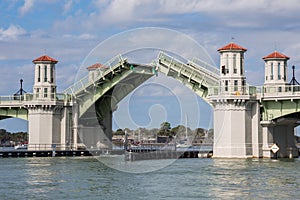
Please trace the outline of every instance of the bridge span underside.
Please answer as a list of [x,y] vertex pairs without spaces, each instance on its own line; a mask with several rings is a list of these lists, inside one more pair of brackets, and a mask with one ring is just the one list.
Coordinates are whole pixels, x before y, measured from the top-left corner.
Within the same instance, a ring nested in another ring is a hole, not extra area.
[[[79,135],[79,142],[83,143],[87,148],[96,147],[106,148],[110,149],[112,144],[111,142],[112,138],[112,114],[117,108],[117,104],[125,97],[140,85],[153,76],[153,74],[143,73],[131,73],[123,79],[112,87],[106,92],[97,99],[94,104],[87,109],[84,113],[82,113],[79,119],[79,128],[80,126]],[[93,90],[96,92],[98,90]],[[98,94],[94,93],[96,96]]]
[[[273,156],[282,157],[298,157],[298,149],[295,143],[295,129],[300,123],[300,112],[296,112],[298,113],[293,113],[282,116],[272,120],[272,121],[261,121],[262,128],[263,152],[263,157],[275,157]],[[274,144],[280,147],[276,155],[271,151],[269,147],[273,145]]]
[[262,125],[263,157],[274,157],[275,155],[271,150],[270,152],[270,147],[274,144],[280,147],[278,152],[277,152],[276,156],[281,157],[298,157],[298,150],[295,141],[295,129],[300,123],[300,99],[296,94],[291,96],[285,96],[277,98],[273,97],[268,97],[264,98],[261,102],[261,120],[260,124]]
[[28,120],[28,110],[23,107],[2,107],[4,108],[0,108],[0,120],[6,119],[9,118],[19,118],[24,120]]

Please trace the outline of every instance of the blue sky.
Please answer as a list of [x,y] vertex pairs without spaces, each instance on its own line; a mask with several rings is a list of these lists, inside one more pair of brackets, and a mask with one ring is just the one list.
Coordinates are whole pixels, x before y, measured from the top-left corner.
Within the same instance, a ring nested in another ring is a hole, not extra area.
[[[187,35],[204,47],[216,65],[220,62],[217,49],[232,41],[248,49],[245,58],[245,66],[248,83],[255,85],[263,85],[264,63],[261,58],[276,50],[285,54],[291,58],[288,64],[290,69],[292,65],[296,66],[296,73],[300,80],[300,37],[300,4],[298,0],[201,0],[94,0],[90,1],[80,0],[2,0],[0,4],[0,65],[1,69],[0,78],[0,96],[14,94],[19,88],[19,78],[24,79],[24,90],[32,92],[33,76],[33,67],[32,60],[46,53],[59,61],[57,65],[57,77],[58,91],[62,91],[74,82],[77,73],[87,55],[101,42],[112,36],[135,28],[156,27],[171,29]],[[168,87],[184,97],[194,96],[184,87],[180,87],[177,82],[167,81],[161,78],[160,83],[172,83]],[[26,123],[3,119],[0,123],[0,128],[6,128],[13,131],[15,127],[26,128]],[[136,122],[137,126],[141,125],[147,127],[150,123],[146,118],[144,122]],[[154,118],[161,112],[159,107],[154,107]],[[193,126],[207,126],[211,120],[209,116],[205,123]],[[205,110],[205,104],[198,99],[201,110]],[[156,101],[155,105],[165,105]],[[174,120],[175,125],[181,122]],[[142,97],[136,102],[142,101]],[[160,96],[154,94],[155,98]]]

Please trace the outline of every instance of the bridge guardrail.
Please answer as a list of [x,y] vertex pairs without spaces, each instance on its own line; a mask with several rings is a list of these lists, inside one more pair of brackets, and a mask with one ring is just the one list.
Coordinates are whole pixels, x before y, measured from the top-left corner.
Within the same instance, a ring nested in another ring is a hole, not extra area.
[[199,66],[204,69],[211,72],[216,75],[219,76],[220,73],[219,69],[212,65],[208,63],[206,63],[206,62],[194,57],[192,60],[193,61],[188,61],[194,63],[198,66]]
[[206,67],[204,67],[198,64],[193,62],[194,61],[188,61],[188,65],[195,67],[197,71],[201,71],[203,75],[204,73],[207,78],[208,76],[209,75],[211,79],[217,83],[219,82],[219,74],[215,73],[213,69],[209,69]]
[[29,93],[27,93],[23,95],[16,95],[4,96],[0,96],[0,104],[21,104],[24,102],[26,102],[34,100],[39,100],[56,101],[70,101],[70,97],[67,95],[63,93],[51,93],[49,97],[45,97],[43,93],[35,94]]
[[52,144],[29,144],[28,146],[28,150],[35,151],[41,151],[58,150],[72,150],[72,146],[75,146],[72,144],[63,144],[57,143],[59,144],[54,143]]
[[266,85],[264,86],[258,87],[258,92],[261,96],[261,98],[268,97],[292,96],[296,96],[296,95],[300,96],[300,85],[291,85],[284,84],[280,85],[269,85],[271,86]]
[[221,86],[209,87],[208,90],[208,96],[229,95],[233,95],[237,96],[244,95],[252,96],[256,96],[257,92],[257,90],[255,86],[246,85],[247,86],[242,86],[237,87],[233,86]]
[[125,59],[123,59],[121,55],[118,55],[116,56],[104,64],[103,66],[107,67],[107,69],[103,71],[99,68],[96,69],[98,73],[98,75],[92,78],[88,75],[85,76],[81,79],[75,83],[65,90],[64,91],[65,94],[70,94],[74,95],[79,92],[86,89],[88,86],[93,84],[99,79],[104,77],[111,72],[123,62],[127,60]]
[[21,103],[25,101],[31,101],[33,97],[33,94],[27,94],[29,93],[22,95],[14,95],[4,96],[0,96],[0,104],[8,103],[11,104],[16,104]]
[[[200,83],[204,81],[212,85],[216,85],[218,84],[218,80],[217,75],[210,70],[208,70],[202,67],[195,67],[199,65],[190,61],[186,63],[183,62],[163,52],[160,52],[157,59],[161,62],[163,62],[167,63],[168,67],[170,67],[180,73],[186,76],[190,79],[191,78]],[[203,78],[205,77],[206,79]]]

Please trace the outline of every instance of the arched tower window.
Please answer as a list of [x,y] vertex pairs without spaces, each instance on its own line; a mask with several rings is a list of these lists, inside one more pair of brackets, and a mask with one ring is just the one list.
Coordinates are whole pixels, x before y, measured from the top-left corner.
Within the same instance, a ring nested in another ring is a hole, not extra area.
[[285,62],[284,64],[284,72],[283,77],[284,81],[286,81],[287,75],[286,74],[286,70],[287,66]]
[[47,82],[47,65],[45,65],[44,68],[44,82]]
[[237,66],[236,63],[237,65],[236,58],[236,54],[233,54],[233,73],[236,74],[237,72]]
[[278,80],[282,79],[281,78],[281,66],[279,61],[278,63]]
[[273,62],[271,62],[271,72],[270,79],[273,80],[274,74],[274,69]]
[[227,53],[226,56],[226,62],[225,69],[225,73],[229,73],[229,57]]
[[40,82],[41,80],[40,81],[41,77],[41,68],[42,67],[38,66],[38,80],[36,81]]
[[50,79],[51,83],[53,83],[54,77],[54,65],[51,65],[50,72]]
[[240,75],[244,75],[244,62],[243,61],[244,57],[244,53],[241,53],[240,56]]

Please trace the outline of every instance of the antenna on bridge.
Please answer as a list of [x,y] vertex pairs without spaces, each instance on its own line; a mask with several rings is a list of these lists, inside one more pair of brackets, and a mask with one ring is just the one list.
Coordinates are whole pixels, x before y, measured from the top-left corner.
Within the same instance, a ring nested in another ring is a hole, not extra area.
[[20,89],[14,94],[15,96],[20,95],[20,96],[24,94],[22,93],[28,93],[24,90],[23,89],[23,79],[20,79]]
[[292,85],[300,85],[300,83],[296,80],[295,75],[295,67],[293,64],[292,68],[293,72],[293,76],[292,79],[289,84]]

